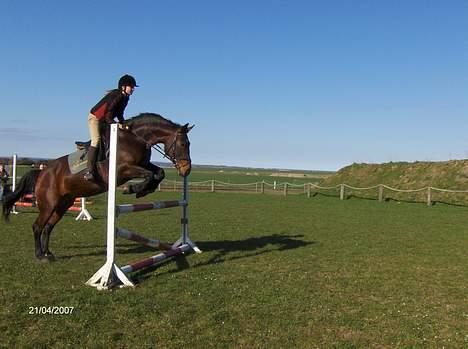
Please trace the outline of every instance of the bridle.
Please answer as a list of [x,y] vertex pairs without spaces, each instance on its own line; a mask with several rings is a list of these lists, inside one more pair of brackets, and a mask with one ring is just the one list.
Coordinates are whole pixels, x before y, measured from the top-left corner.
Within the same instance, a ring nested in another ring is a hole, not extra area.
[[177,159],[176,155],[177,143],[177,137],[183,135],[184,133],[177,131],[174,135],[173,140],[165,153],[164,149],[158,144],[152,144],[148,142],[142,137],[133,132],[128,126],[129,125],[124,125],[124,130],[128,131],[146,145],[147,149],[151,148],[155,150],[163,156],[172,162],[176,169],[180,169],[177,163],[177,160],[189,160],[185,158]]

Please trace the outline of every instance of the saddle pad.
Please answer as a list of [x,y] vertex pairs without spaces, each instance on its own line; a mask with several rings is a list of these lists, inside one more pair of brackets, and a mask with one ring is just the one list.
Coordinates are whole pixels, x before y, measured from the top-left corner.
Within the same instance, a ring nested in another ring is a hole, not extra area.
[[87,161],[88,149],[80,149],[75,152],[68,155],[68,163],[71,173],[74,174],[78,173],[82,171],[87,168]]

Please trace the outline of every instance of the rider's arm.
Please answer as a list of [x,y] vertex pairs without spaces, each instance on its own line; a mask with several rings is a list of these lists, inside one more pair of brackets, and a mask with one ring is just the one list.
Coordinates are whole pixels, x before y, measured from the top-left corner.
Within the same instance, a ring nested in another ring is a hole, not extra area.
[[116,93],[110,101],[107,110],[110,115],[106,115],[106,119],[110,122],[112,122],[115,116],[121,124],[125,121],[123,116],[124,110],[127,104],[128,100],[119,92],[120,93]]

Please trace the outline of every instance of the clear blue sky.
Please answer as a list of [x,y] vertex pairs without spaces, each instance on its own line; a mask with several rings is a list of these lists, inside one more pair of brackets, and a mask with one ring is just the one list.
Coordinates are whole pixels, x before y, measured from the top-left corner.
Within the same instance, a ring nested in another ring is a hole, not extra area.
[[203,1],[18,1],[0,0],[0,94],[1,98],[0,155],[4,156],[17,152],[20,156],[55,157],[74,151],[73,140],[88,140],[87,115],[89,110],[117,80],[123,73],[133,74],[141,86],[132,97],[126,111],[127,118],[142,112],[155,112],[181,123],[197,124],[191,134],[193,163],[285,168],[334,170],[354,162],[374,162],[459,159],[468,157],[468,0],[428,1],[358,1],[277,1]]

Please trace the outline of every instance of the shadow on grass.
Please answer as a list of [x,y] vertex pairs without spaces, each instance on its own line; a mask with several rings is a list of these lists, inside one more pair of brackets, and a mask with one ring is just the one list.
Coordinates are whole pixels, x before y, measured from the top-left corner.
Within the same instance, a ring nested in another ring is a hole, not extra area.
[[[317,243],[314,241],[306,241],[301,239],[304,235],[292,235],[274,234],[269,236],[254,237],[243,240],[196,241],[196,245],[204,252],[215,252],[214,256],[207,260],[191,266],[186,258],[186,255],[180,255],[156,265],[142,270],[133,274],[132,278],[137,284],[149,277],[151,273],[161,266],[176,261],[176,268],[166,271],[159,275],[175,273],[191,267],[195,268],[208,265],[217,264],[240,259],[249,258],[277,251],[285,251],[303,247]],[[142,251],[153,250],[143,246],[140,246],[123,253],[134,253]]]
[[[316,243],[315,241],[306,241],[302,239],[305,235],[295,235],[274,234],[266,236],[253,237],[241,240],[196,241],[196,245],[204,252],[211,252],[215,254],[207,260],[191,266],[190,265],[185,255],[181,255],[175,256],[153,266],[148,267],[136,272],[132,273],[132,280],[137,284],[150,277],[155,270],[164,265],[175,262],[176,268],[164,272],[158,275],[175,273],[190,268],[194,268],[257,256],[278,251],[281,252],[304,247]],[[74,245],[69,247],[73,249],[100,249],[86,253],[76,253],[67,255],[57,256],[57,260],[65,260],[75,258],[93,256],[103,256],[105,259],[106,251],[106,245],[88,244],[86,245]],[[154,255],[162,252],[152,248],[131,243],[116,243],[116,255],[135,254],[137,253]],[[147,258],[150,256],[144,255],[141,259]]]
[[[313,241],[305,241],[299,238],[305,237],[302,235],[292,235],[274,234],[269,236],[254,237],[243,240],[232,240],[210,241],[201,241],[197,242],[197,246],[203,251],[216,251],[217,253],[208,261],[203,264],[219,263],[221,261],[245,258],[275,251],[282,251],[294,249],[316,243]],[[237,252],[244,252],[244,254],[239,256],[234,256],[226,258],[228,255]],[[268,246],[269,248],[265,250]]]

